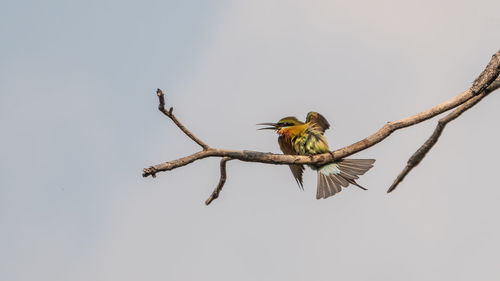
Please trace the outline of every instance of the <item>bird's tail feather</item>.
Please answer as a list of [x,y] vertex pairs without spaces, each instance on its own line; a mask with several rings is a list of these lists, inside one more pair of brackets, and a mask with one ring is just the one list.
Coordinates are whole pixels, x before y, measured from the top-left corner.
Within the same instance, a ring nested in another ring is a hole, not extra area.
[[354,181],[357,179],[372,167],[376,159],[343,159],[343,160],[322,166],[318,170],[318,175],[317,192],[316,199],[327,198],[341,191],[341,187],[347,187],[350,183],[362,189],[367,190]]

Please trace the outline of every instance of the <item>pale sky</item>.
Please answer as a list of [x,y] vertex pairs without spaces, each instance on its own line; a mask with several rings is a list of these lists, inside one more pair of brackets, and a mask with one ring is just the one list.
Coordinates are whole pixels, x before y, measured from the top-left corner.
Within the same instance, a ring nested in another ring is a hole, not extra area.
[[332,149],[348,145],[378,130],[385,122],[400,119],[428,108],[461,93],[474,80],[500,46],[500,1],[260,1],[4,1],[0,2],[0,128],[2,132],[0,151],[0,280],[105,280],[436,280],[500,280],[500,222],[500,187],[497,182],[499,99],[496,92],[448,126],[438,144],[392,195],[385,192],[413,152],[431,135],[437,119],[394,133],[385,141],[350,158],[376,158],[375,167],[357,181],[370,190],[364,191],[351,187],[326,200],[315,200],[316,172],[307,169],[301,192],[287,167],[235,161],[228,162],[228,180],[219,198],[207,207],[204,203],[219,179],[219,158],[205,159],[153,178],[141,178],[142,168],[194,153],[200,149],[157,110],[156,87],[167,92],[166,102],[189,129],[212,147],[280,152],[275,134],[256,130],[256,123],[273,122],[292,114],[302,120],[311,109],[322,113],[333,126],[326,134]]

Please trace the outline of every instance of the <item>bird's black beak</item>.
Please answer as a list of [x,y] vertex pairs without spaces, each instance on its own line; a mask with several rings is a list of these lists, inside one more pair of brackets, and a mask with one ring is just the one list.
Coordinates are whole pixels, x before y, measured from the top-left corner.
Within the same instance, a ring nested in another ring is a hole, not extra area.
[[268,127],[259,128],[258,130],[275,130],[279,128],[279,125],[276,123],[260,123],[256,125],[270,126]]

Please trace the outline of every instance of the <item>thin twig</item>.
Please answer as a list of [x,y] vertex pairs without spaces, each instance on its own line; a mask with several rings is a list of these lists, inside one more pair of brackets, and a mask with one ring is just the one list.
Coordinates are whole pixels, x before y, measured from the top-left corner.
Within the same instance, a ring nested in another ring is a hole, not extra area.
[[225,183],[226,179],[226,162],[232,159],[229,157],[223,157],[220,162],[220,179],[217,186],[216,187],[210,196],[204,203],[208,206],[214,199],[218,198],[219,194],[221,191]]
[[172,107],[167,111],[165,108],[165,102],[164,95],[161,89],[157,89],[157,95],[159,99],[159,104],[158,109],[173,121],[186,135],[203,148],[203,150],[206,150],[210,147],[207,145],[198,138],[193,134],[184,126],[178,120],[173,113],[173,107]]
[[421,162],[427,154],[437,142],[442,132],[448,123],[456,119],[463,113],[475,105],[485,97],[500,87],[500,80],[497,79],[487,88],[482,92],[459,106],[449,114],[439,120],[437,125],[435,129],[432,134],[420,148],[410,157],[405,168],[401,171],[388,190],[387,193],[391,192],[403,181],[407,174]]

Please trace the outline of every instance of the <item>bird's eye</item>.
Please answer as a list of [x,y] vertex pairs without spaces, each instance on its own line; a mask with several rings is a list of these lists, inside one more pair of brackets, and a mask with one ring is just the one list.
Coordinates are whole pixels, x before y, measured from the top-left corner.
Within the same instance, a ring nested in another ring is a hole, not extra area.
[[278,125],[281,127],[287,127],[292,126],[295,124],[288,122],[278,122]]

